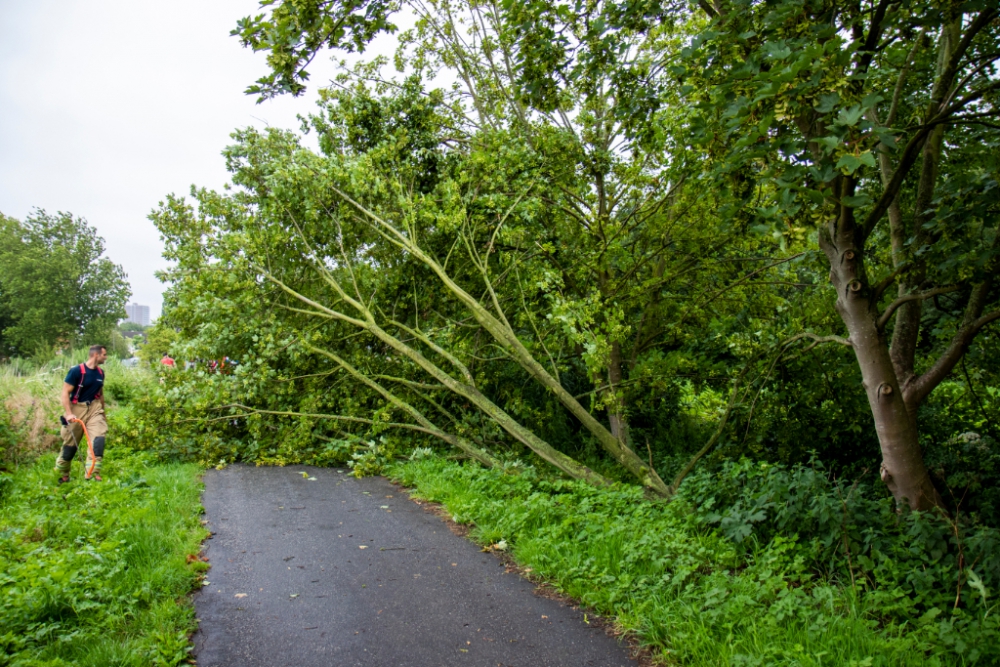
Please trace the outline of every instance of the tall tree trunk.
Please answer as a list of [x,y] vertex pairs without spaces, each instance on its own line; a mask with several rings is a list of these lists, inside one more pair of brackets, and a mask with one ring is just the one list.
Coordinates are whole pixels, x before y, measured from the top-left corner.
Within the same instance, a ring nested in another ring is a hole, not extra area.
[[[890,348],[890,355],[898,381],[905,386],[913,375],[916,346],[919,336],[920,321],[922,310],[920,301],[911,301],[900,306],[896,313]],[[889,205],[887,212],[889,223],[893,270],[904,271],[907,260],[906,251],[907,228],[897,199]],[[904,274],[897,279],[897,295],[901,297],[910,293],[914,284],[919,285],[923,280],[923,263],[908,276]],[[888,147],[881,145],[878,154],[878,164],[883,187],[888,186],[894,166],[888,155]]]
[[[872,288],[868,283],[864,265],[862,233],[854,219],[853,209],[843,206],[837,219],[821,230],[820,244],[831,266],[830,278],[837,291],[836,309],[847,327],[861,373],[882,453],[881,477],[899,504],[906,503],[914,510],[927,510],[943,505],[941,498],[931,481],[919,444],[915,418],[909,411],[883,334],[878,327],[877,305],[872,298]],[[850,179],[841,177],[841,197],[853,195],[854,184]]]

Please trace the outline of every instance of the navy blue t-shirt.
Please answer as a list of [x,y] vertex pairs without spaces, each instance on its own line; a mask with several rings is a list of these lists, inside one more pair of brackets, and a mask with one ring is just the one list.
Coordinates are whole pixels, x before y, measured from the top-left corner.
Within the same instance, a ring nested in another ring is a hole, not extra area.
[[77,391],[81,378],[81,370],[79,365],[70,368],[64,382],[73,386],[74,388],[70,396],[71,401],[75,400],[81,403],[92,401],[101,394],[104,380],[103,373],[99,368],[92,369],[88,368],[83,376],[83,383],[77,396]]

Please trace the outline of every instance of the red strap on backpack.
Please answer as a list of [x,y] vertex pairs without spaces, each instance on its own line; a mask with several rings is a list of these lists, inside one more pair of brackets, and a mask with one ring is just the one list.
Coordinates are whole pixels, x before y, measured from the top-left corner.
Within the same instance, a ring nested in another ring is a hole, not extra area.
[[[72,399],[72,404],[77,404],[81,392],[85,377],[86,371],[86,367],[85,363],[81,363],[79,367],[81,372],[81,376],[74,396]],[[103,386],[94,399],[102,398],[103,390]],[[103,377],[103,371],[98,365],[97,370]]]

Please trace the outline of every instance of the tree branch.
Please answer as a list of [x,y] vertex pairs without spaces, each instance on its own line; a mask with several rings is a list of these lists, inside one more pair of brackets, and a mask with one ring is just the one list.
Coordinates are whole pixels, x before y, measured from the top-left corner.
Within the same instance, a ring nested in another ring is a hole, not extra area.
[[947,377],[964,355],[969,345],[982,328],[994,321],[1000,320],[1000,309],[981,316],[960,329],[949,346],[928,371],[911,381],[904,389],[904,399],[911,413],[917,408],[931,391]]
[[796,356],[798,356],[813,349],[821,344],[828,343],[835,343],[849,347],[853,347],[853,343],[848,339],[835,335],[821,336],[808,332],[804,332],[791,337],[783,342],[780,346],[782,350],[779,357],[783,355],[785,349],[795,341],[803,339],[811,339],[813,342],[801,350]]
[[718,18],[719,14],[706,0],[698,0],[698,6],[712,19]]
[[448,389],[444,385],[424,383],[414,381],[399,377],[379,374],[370,376],[375,379],[382,379],[403,384],[412,388],[433,391],[446,390]]
[[878,301],[888,288],[895,282],[899,275],[910,267],[909,263],[904,262],[897,267],[887,276],[874,287],[873,292],[873,300]]
[[882,24],[887,10],[890,5],[900,0],[881,0],[875,9],[874,14],[871,20],[868,34],[864,43],[861,49],[861,56],[858,67],[857,74],[864,74],[867,70],[876,52],[876,47],[879,42],[882,31]]
[[885,126],[891,127],[895,121],[898,110],[904,83],[904,82],[911,68],[926,31],[923,31],[914,41],[914,45],[908,54],[905,62],[899,73],[887,115],[885,121]]
[[475,381],[468,367],[455,356],[432,341],[427,335],[396,320],[389,320],[390,324],[395,326],[422,342],[435,352],[447,360],[459,371],[470,386],[475,386]]
[[421,432],[431,435],[436,435],[432,430],[413,424],[386,422],[378,422],[365,418],[315,413],[304,413],[289,411],[280,411],[259,409],[237,403],[220,406],[213,409],[220,410],[230,408],[237,408],[247,411],[242,414],[228,415],[210,420],[214,421],[244,417],[256,414],[263,414],[281,416],[304,417],[318,419],[341,421],[371,425],[377,425],[395,428],[399,428]]
[[305,347],[317,354],[327,357],[336,363],[353,377],[378,393],[391,403],[408,414],[412,418],[426,429],[428,433],[463,451],[487,467],[500,466],[499,461],[464,438],[445,432],[434,424],[415,408],[376,382],[359,371],[345,360],[332,352],[304,343]]
[[754,276],[759,274],[764,271],[779,265],[793,260],[805,255],[807,251],[803,251],[794,255],[770,263],[746,275],[742,278],[732,283],[721,288],[712,294],[701,303],[709,303],[720,294],[736,287],[744,283]]
[[879,318],[877,322],[877,328],[882,331],[895,311],[904,304],[913,301],[921,301],[937,295],[953,292],[960,288],[957,286],[936,288],[919,293],[909,294],[899,297],[888,305]]

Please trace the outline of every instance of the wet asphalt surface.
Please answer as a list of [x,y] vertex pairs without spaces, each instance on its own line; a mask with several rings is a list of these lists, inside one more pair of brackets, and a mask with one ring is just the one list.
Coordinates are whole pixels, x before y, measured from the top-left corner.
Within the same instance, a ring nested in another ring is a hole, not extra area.
[[[535,595],[533,585],[514,573],[507,573],[501,562],[466,539],[452,533],[441,519],[409,499],[408,494],[382,478],[354,479],[346,471],[292,466],[282,468],[235,465],[206,472],[203,502],[212,535],[203,550],[211,565],[205,579],[211,583],[194,596],[200,627],[195,637],[195,656],[200,667],[618,667],[635,666],[620,643],[584,621],[583,613],[557,601]],[[316,479],[312,482],[301,475],[303,470]]]

